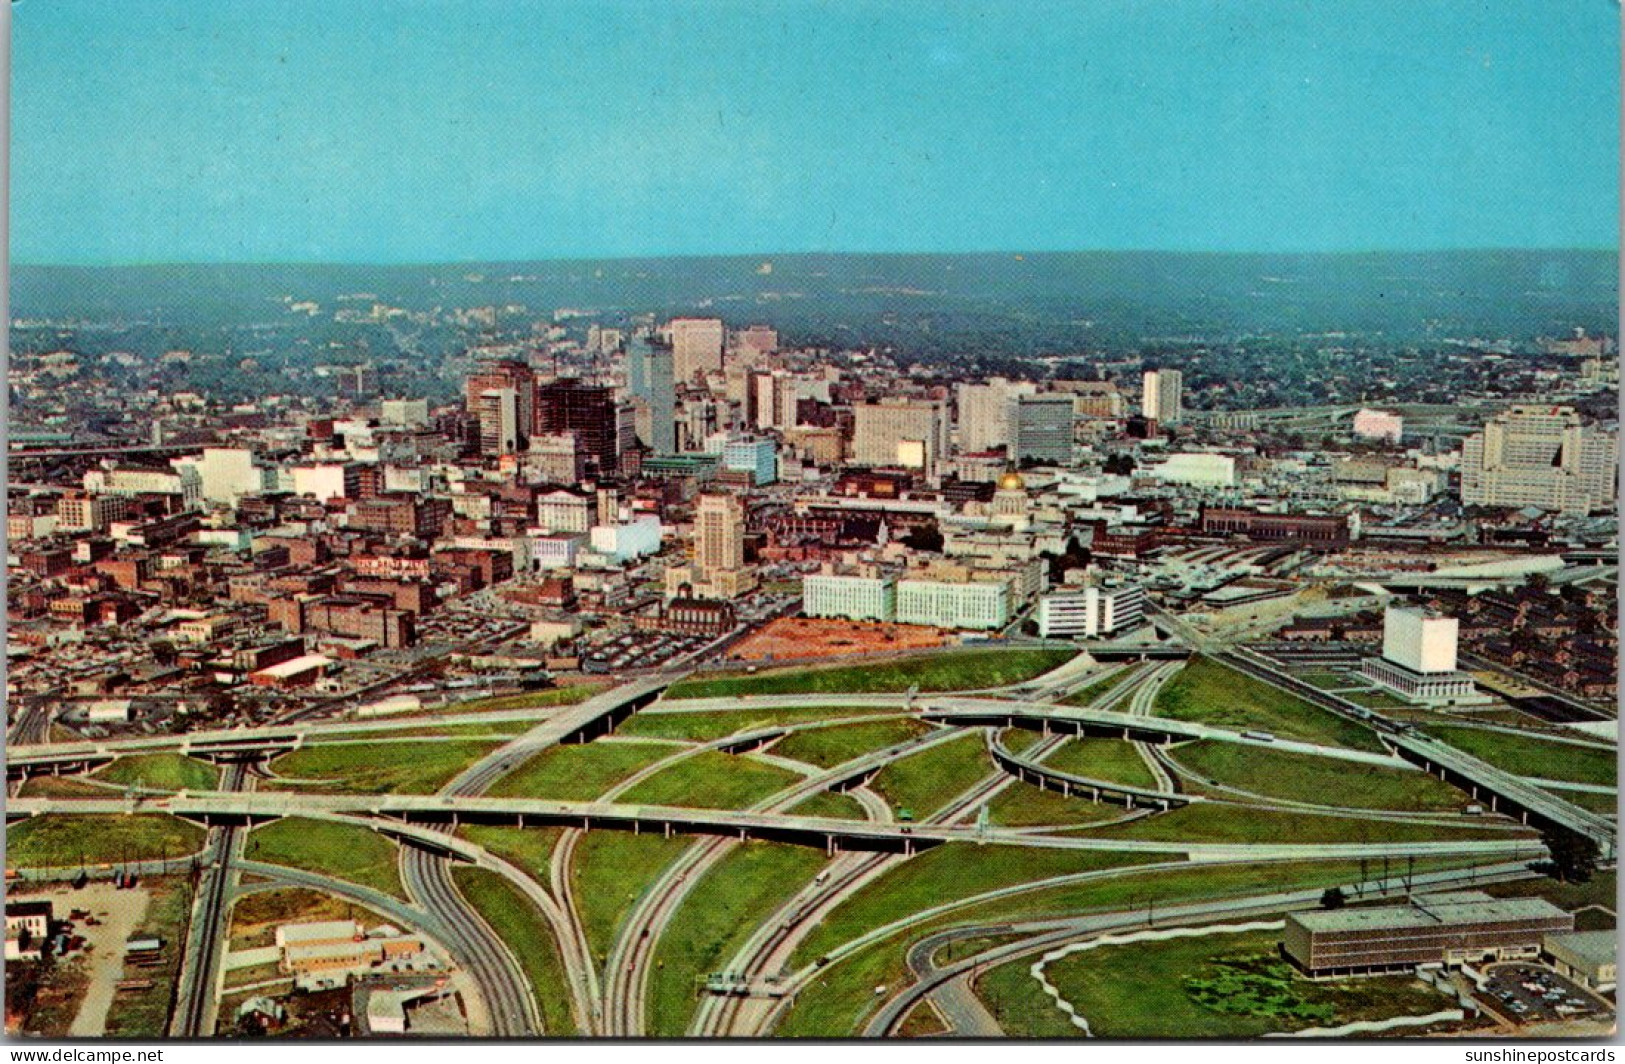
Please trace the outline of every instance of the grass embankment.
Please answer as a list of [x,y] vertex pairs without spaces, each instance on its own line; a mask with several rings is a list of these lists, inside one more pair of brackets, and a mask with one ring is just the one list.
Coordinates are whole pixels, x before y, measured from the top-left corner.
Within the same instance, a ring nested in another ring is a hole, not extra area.
[[[462,740],[443,741],[351,743],[307,746],[275,758],[269,765],[272,772],[289,778],[289,782],[273,781],[268,785],[273,789],[318,793],[385,794],[433,794],[464,769],[496,748],[496,743]],[[291,782],[301,780],[321,781],[314,784]]]
[[785,709],[758,709],[666,712],[648,711],[637,713],[617,729],[618,735],[704,742],[783,724],[794,724],[897,713],[896,709],[880,707],[810,706]]
[[453,868],[453,879],[458,889],[510,949],[530,984],[541,1013],[544,1033],[552,1037],[566,1037],[578,1033],[571,1009],[571,998],[563,960],[546,918],[522,892],[499,874],[486,869],[461,865]]
[[1470,802],[1467,795],[1446,783],[1424,773],[1223,742],[1204,741],[1182,745],[1171,753],[1173,759],[1199,776],[1263,796],[1301,802],[1371,809],[1419,811],[1457,811]]
[[900,692],[916,686],[921,692],[981,689],[1019,684],[1057,668],[1076,655],[1074,649],[990,648],[941,652],[868,664],[775,670],[752,674],[732,674],[685,681],[668,690],[667,698],[736,697],[746,695],[820,693],[873,693]]
[[6,860],[8,867],[25,868],[92,866],[183,857],[198,852],[204,846],[205,832],[201,827],[168,815],[155,813],[131,815],[109,814],[50,814],[31,818],[9,826],[6,832]]
[[772,753],[823,768],[830,768],[871,752],[880,750],[926,734],[932,730],[929,725],[914,719],[886,719],[810,729],[790,734],[773,746]]
[[478,825],[465,825],[458,830],[461,836],[511,863],[545,886],[549,880],[549,871],[552,855],[565,829],[561,828],[524,828]]
[[584,744],[551,747],[542,751],[496,782],[488,791],[491,796],[502,797],[547,798],[575,801],[595,800],[620,782],[653,763],[672,754],[675,749],[665,744],[594,742]]
[[811,848],[764,842],[747,842],[731,850],[692,888],[658,944],[649,1000],[649,1034],[655,1037],[681,1037],[694,1011],[698,984],[706,975],[722,970],[768,915],[815,876],[826,860],[822,852]]
[[1078,826],[1114,819],[1127,812],[1122,805],[1091,801],[1086,797],[1067,797],[1058,791],[1047,790],[1017,780],[997,794],[988,804],[989,818],[993,824],[1008,826],[1032,826],[1039,825]]
[[919,820],[925,819],[995,771],[981,735],[971,732],[888,764],[871,779],[869,786],[897,811],[908,810]]
[[1504,731],[1445,725],[1435,725],[1423,729],[1429,734],[1500,769],[1522,776],[1612,786],[1617,785],[1617,753],[1612,749],[1591,745],[1551,741]]
[[804,778],[785,768],[755,759],[713,751],[702,751],[683,759],[632,786],[618,799],[627,803],[721,809],[746,809]]
[[861,802],[846,794],[826,791],[817,793],[786,811],[793,815],[826,817],[839,819],[866,820],[867,814]]
[[1372,730],[1332,714],[1287,691],[1204,657],[1195,657],[1159,690],[1152,710],[1156,715],[1242,730],[1264,730],[1282,738],[1375,751],[1383,749]]
[[1154,787],[1156,780],[1134,744],[1126,740],[1089,737],[1071,738],[1042,760],[1042,765],[1074,775],[1131,786]]
[[187,790],[191,791],[212,790],[217,787],[220,773],[217,766],[175,752],[121,757],[94,773],[95,778],[122,786],[136,786],[171,791]]
[[694,841],[683,837],[664,838],[656,834],[640,835],[608,830],[596,830],[588,833],[576,846],[571,872],[573,897],[594,961],[600,965],[606,960],[617,929],[640,897],[667,866]]
[[[1280,933],[1259,931],[1110,946],[1066,956],[1047,965],[1046,977],[1089,1023],[1094,1036],[1109,1038],[1202,1038],[1239,1039],[1393,1016],[1426,1014],[1450,1007],[1453,1001],[1409,975],[1317,982],[1298,976],[1276,952]],[[1082,1037],[1030,975],[1031,957],[994,969],[977,988],[1008,1034],[1017,1037]],[[1135,977],[1125,980],[1123,973],[1132,968]]]
[[245,848],[246,859],[305,870],[369,887],[402,899],[407,897],[397,869],[397,846],[385,837],[367,829],[333,822],[290,817],[257,828],[248,835]]

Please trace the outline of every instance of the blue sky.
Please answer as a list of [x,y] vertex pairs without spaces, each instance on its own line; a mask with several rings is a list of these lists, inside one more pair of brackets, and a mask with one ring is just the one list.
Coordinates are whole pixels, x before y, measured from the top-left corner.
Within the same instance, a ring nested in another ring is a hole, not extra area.
[[1063,0],[755,0],[184,0],[25,0],[13,8],[12,249],[13,262],[309,261],[400,262],[719,253],[1129,249],[1252,250],[1616,246],[1618,230],[1619,6],[1606,0]]

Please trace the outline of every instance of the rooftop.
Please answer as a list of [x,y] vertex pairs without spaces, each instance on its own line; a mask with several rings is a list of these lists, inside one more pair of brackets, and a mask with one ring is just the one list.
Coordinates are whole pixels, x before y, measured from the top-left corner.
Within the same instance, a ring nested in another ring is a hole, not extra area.
[[1497,899],[1481,892],[1456,892],[1413,897],[1406,904],[1378,907],[1345,909],[1294,914],[1293,919],[1311,932],[1328,933],[1367,930],[1433,927],[1450,924],[1458,925],[1514,921],[1530,921],[1571,917],[1567,912],[1541,898],[1519,898]]

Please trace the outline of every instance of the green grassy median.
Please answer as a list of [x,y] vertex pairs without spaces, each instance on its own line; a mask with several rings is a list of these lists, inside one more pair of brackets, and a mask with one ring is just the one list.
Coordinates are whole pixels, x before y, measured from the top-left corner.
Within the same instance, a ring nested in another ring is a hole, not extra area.
[[204,846],[205,831],[196,825],[163,813],[131,815],[113,814],[51,814],[29,818],[8,826],[6,833],[6,861],[8,867],[27,868],[115,865],[128,861],[142,861],[182,857],[198,852]]
[[217,766],[177,753],[158,753],[146,755],[133,755],[121,757],[94,773],[95,778],[122,786],[134,786],[173,791],[187,790],[191,791],[210,790],[217,788],[220,774]]
[[664,744],[616,742],[592,742],[584,744],[551,747],[542,751],[496,782],[487,792],[494,797],[549,798],[574,801],[594,800],[620,782],[653,763],[678,752],[677,748]]
[[667,698],[696,698],[828,692],[849,694],[899,692],[916,685],[920,691],[943,691],[981,689],[1018,684],[1055,669],[1076,655],[1073,649],[989,648],[947,651],[867,664],[774,670],[753,674],[733,674],[687,680],[668,690]]
[[1180,746],[1170,753],[1173,759],[1201,777],[1268,797],[1326,805],[1389,810],[1424,811],[1457,811],[1470,801],[1463,792],[1422,772],[1371,765],[1231,743],[1203,741]]
[[[433,794],[471,764],[497,747],[497,743],[462,740],[437,741],[344,743],[307,746],[275,758],[268,766],[276,775],[289,777],[290,782],[273,781],[269,789],[358,794]],[[316,780],[317,785],[292,782],[298,780]]]
[[407,897],[398,872],[396,844],[378,833],[360,827],[320,820],[290,817],[257,828],[249,834],[245,846],[245,857],[250,860],[296,868],[367,886],[402,899]]
[[570,1006],[570,994],[564,964],[546,918],[520,890],[496,872],[468,866],[454,866],[453,879],[461,893],[509,947],[530,984],[542,1016],[544,1034],[551,1037],[565,1037],[578,1033]]
[[1341,718],[1288,691],[1235,670],[1210,658],[1195,657],[1159,690],[1152,709],[1156,715],[1242,730],[1264,730],[1282,738],[1381,752],[1382,747],[1373,732],[1361,725]]

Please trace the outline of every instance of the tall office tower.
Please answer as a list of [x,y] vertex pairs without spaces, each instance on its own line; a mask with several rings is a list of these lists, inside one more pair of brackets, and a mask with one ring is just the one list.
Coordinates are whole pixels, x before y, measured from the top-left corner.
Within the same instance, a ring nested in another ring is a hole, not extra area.
[[1163,425],[1176,424],[1183,419],[1183,379],[1181,370],[1161,369],[1146,372],[1143,378],[1142,415]]
[[1488,422],[1482,431],[1464,441],[1461,468],[1461,497],[1464,504],[1518,508],[1529,506],[1566,513],[1584,513],[1607,505],[1616,497],[1616,441],[1612,435],[1584,424],[1579,414],[1570,407],[1517,405]]
[[979,453],[1007,445],[1009,441],[1009,425],[1008,418],[1011,399],[1016,396],[1035,394],[1035,385],[1023,382],[1011,382],[1003,378],[994,378],[984,384],[962,384],[957,387],[956,395],[958,410],[958,447],[961,453]]
[[486,363],[469,375],[465,382],[466,408],[471,416],[478,417],[482,397],[487,391],[508,388],[514,391],[518,433],[518,445],[522,446],[536,430],[536,381],[534,371],[525,363],[515,360],[505,359]]
[[516,453],[520,447],[519,416],[516,390],[510,387],[488,389],[480,394],[477,414],[479,425],[481,453],[491,455],[508,455]]
[[611,388],[585,385],[575,379],[560,379],[537,388],[536,421],[538,434],[553,435],[574,432],[590,471],[602,476],[617,471],[619,419]]
[[738,496],[721,493],[707,493],[699,497],[694,523],[695,567],[701,579],[710,581],[720,572],[741,570],[744,566],[744,508]]
[[754,379],[754,426],[760,429],[772,429],[784,432],[796,426],[798,405],[802,393],[801,384],[794,376],[781,372],[767,374],[757,374]]
[[931,401],[885,400],[854,405],[853,460],[856,464],[920,469],[932,474],[947,450],[948,419],[943,404]]
[[1016,461],[1033,461],[1054,464],[1070,464],[1073,456],[1074,400],[1070,395],[1060,394],[1016,396],[1010,403],[1008,419],[1010,429],[1009,454]]
[[676,451],[674,358],[672,349],[656,345],[645,336],[634,336],[628,343],[626,358],[628,393],[647,404],[649,420],[649,438],[644,441],[657,454],[670,454]]
[[674,357],[674,369],[678,381],[688,382],[694,378],[722,368],[725,331],[722,320],[713,318],[679,318],[671,321],[669,327]]

